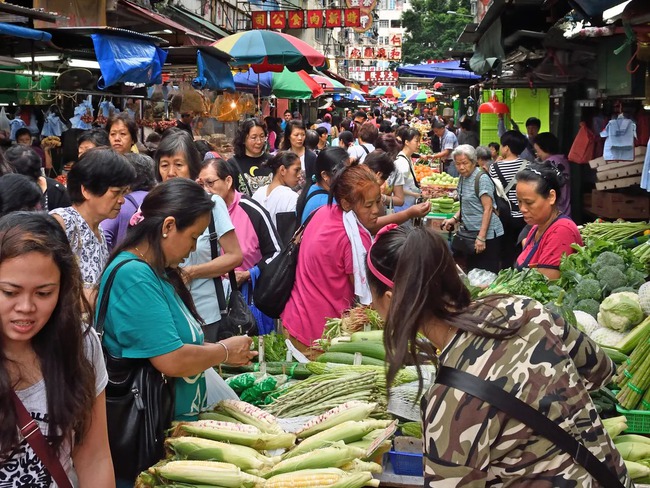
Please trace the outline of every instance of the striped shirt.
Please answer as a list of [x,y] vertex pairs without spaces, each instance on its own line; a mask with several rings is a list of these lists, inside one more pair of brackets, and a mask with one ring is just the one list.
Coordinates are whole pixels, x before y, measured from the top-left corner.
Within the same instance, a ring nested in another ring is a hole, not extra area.
[[[493,178],[499,178],[495,168],[498,167],[505,181],[501,181],[504,188],[511,182],[518,172],[522,169],[522,165],[528,165],[529,163],[522,159],[517,159],[512,161],[499,161],[492,164],[489,169],[489,175]],[[511,214],[513,218],[521,218],[522,214],[519,209],[517,196],[516,193],[516,183],[511,188],[507,195],[511,205]]]

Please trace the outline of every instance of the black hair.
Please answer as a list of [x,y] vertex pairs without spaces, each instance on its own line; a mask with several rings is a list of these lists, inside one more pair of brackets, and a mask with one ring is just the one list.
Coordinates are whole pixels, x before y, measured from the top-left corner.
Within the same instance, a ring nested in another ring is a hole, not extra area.
[[6,174],[0,178],[0,214],[5,215],[9,213],[22,210],[31,211],[37,210],[43,195],[39,187],[30,177],[20,174]]
[[383,181],[387,180],[391,173],[395,171],[394,157],[390,154],[381,149],[376,149],[369,153],[364,160],[364,163],[375,173],[380,173],[380,177]]
[[551,190],[554,190],[556,194],[556,202],[560,196],[562,187],[566,184],[566,178],[560,169],[551,161],[546,161],[541,163],[533,163],[528,167],[517,173],[516,178],[516,182],[532,182],[536,183],[536,192],[544,198],[548,198]]
[[96,147],[110,147],[110,142],[109,137],[107,131],[103,129],[92,129],[82,132],[77,138],[77,146],[84,142],[90,142]]
[[288,114],[286,113],[291,114],[292,114],[291,110],[287,109],[286,109],[283,114]]
[[329,133],[326,127],[319,126],[314,130],[318,133],[319,137],[322,137],[324,135],[330,134]]
[[392,133],[393,131],[391,122],[388,120],[383,120],[379,125],[379,132],[382,133]]
[[245,157],[246,152],[245,145],[246,138],[253,127],[259,127],[263,129],[265,136],[268,134],[265,124],[257,118],[249,118],[240,123],[233,140],[233,145],[234,155],[237,157]]
[[379,134],[377,127],[373,123],[369,122],[364,122],[360,127],[357,133],[357,137],[365,143],[374,144]]
[[137,134],[137,125],[135,121],[127,112],[122,112],[109,118],[106,123],[106,132],[110,135],[111,128],[116,122],[121,121],[126,127],[129,133],[132,140],[132,144],[136,144],[138,139]]
[[284,135],[280,148],[282,151],[291,150],[290,134],[295,130],[302,130],[306,132],[306,127],[303,121],[296,119],[292,119],[286,123]]
[[296,213],[300,219],[305,207],[308,194],[311,187],[314,184],[323,182],[323,178],[322,173],[324,172],[332,177],[336,169],[345,162],[349,161],[350,156],[346,150],[340,147],[325,147],[318,155],[315,163],[316,167],[316,172],[314,176],[315,181],[308,179],[298,199],[296,207]]
[[[435,351],[431,344],[416,339],[421,327],[433,318],[482,337],[503,338],[514,336],[520,327],[502,326],[489,322],[491,331],[484,328],[486,313],[507,313],[494,306],[504,295],[494,295],[472,302],[471,294],[458,274],[455,263],[446,240],[424,227],[412,228],[397,227],[378,237],[369,251],[369,259],[378,272],[395,283],[388,314],[384,328],[384,341],[388,366],[386,384],[391,385],[397,373],[405,364],[414,364],[419,372],[422,361],[418,349],[433,358]],[[368,269],[367,276],[369,286],[375,295],[384,295],[389,288]],[[423,389],[422,375],[420,375],[419,388]]]
[[156,165],[153,159],[149,155],[134,153],[128,153],[124,155],[135,170],[136,174],[136,179],[130,184],[130,191],[150,191],[157,183],[155,173],[155,169]]
[[215,150],[209,142],[205,140],[201,139],[194,141],[194,145],[198,152],[199,152],[201,162],[204,159],[206,154]]
[[374,145],[376,149],[380,149],[384,151],[390,155],[394,160],[402,149],[403,145],[397,138],[394,134],[390,133],[385,133],[379,135]]
[[15,145],[7,149],[5,153],[5,159],[13,168],[16,173],[27,176],[34,181],[38,181],[41,176],[42,161],[39,155],[29,146]]
[[538,131],[541,127],[541,122],[539,118],[535,117],[531,117],[526,120],[525,125],[526,127],[530,126],[534,126],[537,127]]
[[170,133],[162,138],[154,155],[154,160],[156,163],[156,176],[160,182],[163,180],[159,170],[161,157],[172,157],[180,154],[184,156],[188,165],[190,179],[195,180],[199,175],[201,158],[199,153],[194,144],[193,137],[187,131],[181,130],[177,132]]
[[488,144],[489,149],[490,148],[494,148],[497,153],[499,153],[500,148],[500,144],[496,142],[492,142]]
[[349,147],[354,144],[354,136],[352,132],[348,131],[342,131],[339,135],[339,141],[341,141],[347,146],[345,147]]
[[396,139],[397,137],[399,143],[403,145],[406,139],[405,138],[407,133],[410,128],[407,126],[402,125],[395,131]]
[[403,131],[399,131],[401,132],[399,134],[403,144],[404,142],[411,141],[417,137],[421,137],[421,135],[420,131],[414,128],[408,127]]
[[306,131],[306,136],[304,141],[304,145],[306,149],[314,151],[317,148],[319,140],[319,133],[314,130],[310,129]]
[[15,140],[17,141],[20,136],[25,135],[29,135],[31,139],[32,135],[30,129],[25,127],[21,127],[23,128],[18,129],[15,134]]
[[[96,400],[94,368],[84,352],[84,336],[90,329],[84,325],[83,314],[90,310],[83,296],[83,282],[77,260],[72,251],[64,230],[53,217],[42,212],[14,212],[0,218],[0,262],[35,252],[51,257],[60,272],[58,299],[55,307],[43,328],[30,341],[39,363],[45,386],[47,411],[50,430],[48,440],[57,454],[66,440],[75,445],[84,438],[91,420],[92,407]],[[5,356],[4,348],[0,347],[0,410],[3,420],[0,424],[0,458],[5,459],[20,443],[17,427],[17,417],[12,398],[15,382],[10,379],[8,371],[9,359]],[[0,346],[4,341],[0,336]]]
[[106,267],[123,251],[146,242],[153,253],[153,260],[150,264],[160,278],[171,283],[177,293],[194,317],[201,323],[204,323],[196,309],[190,292],[184,283],[180,268],[165,268],[165,259],[161,244],[163,237],[163,226],[166,218],[171,217],[175,218],[175,226],[180,231],[193,225],[200,217],[209,215],[215,205],[210,196],[205,192],[203,188],[194,181],[184,178],[173,178],[154,187],[143,200],[140,210],[144,219],[136,225],[129,228],[123,241],[113,250]]
[[535,138],[535,144],[537,144],[542,151],[550,155],[560,154],[559,142],[556,136],[550,132],[544,132],[538,134]]
[[520,132],[515,130],[511,130],[506,132],[500,137],[501,146],[508,146],[508,147],[512,153],[518,156],[525,150],[528,144],[528,138]]
[[82,193],[82,186],[93,195],[103,196],[110,187],[123,187],[131,185],[136,177],[136,172],[125,156],[108,147],[91,148],[84,153],[78,162],[74,164],[68,175],[67,187],[71,202],[76,205],[84,202],[85,198]]
[[300,160],[299,156],[293,152],[284,150],[286,151],[279,151],[263,163],[262,162],[263,166],[270,168],[274,176],[281,167],[289,168],[294,164],[296,160]]
[[358,111],[354,113],[354,117],[352,117],[356,119],[358,117],[362,118],[365,120],[367,120],[367,114],[366,112],[362,110],[358,110]]

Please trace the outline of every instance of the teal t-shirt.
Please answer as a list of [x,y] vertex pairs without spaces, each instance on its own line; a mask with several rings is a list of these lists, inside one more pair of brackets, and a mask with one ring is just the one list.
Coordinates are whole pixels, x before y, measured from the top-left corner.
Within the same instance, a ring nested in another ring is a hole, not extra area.
[[[171,284],[159,278],[150,266],[140,260],[134,260],[121,267],[115,277],[111,291],[104,328],[103,343],[111,355],[120,358],[149,358],[166,354],[178,349],[185,344],[203,344],[203,333],[200,325],[185,306]],[[175,416],[176,420],[195,420],[200,410],[206,407],[206,387],[205,376],[203,372],[194,376],[176,378]],[[114,266],[127,259],[137,258],[133,253],[121,252],[109,265],[102,276],[97,304],[100,303],[106,281]]]

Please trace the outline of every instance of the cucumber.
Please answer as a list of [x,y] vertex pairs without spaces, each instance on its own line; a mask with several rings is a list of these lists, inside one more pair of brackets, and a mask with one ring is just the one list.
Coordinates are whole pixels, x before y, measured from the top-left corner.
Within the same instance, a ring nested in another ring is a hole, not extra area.
[[350,342],[368,341],[383,342],[383,330],[374,330],[376,331],[358,332],[353,333],[350,337]]
[[[315,361],[322,363],[330,363],[347,364],[351,365],[354,364],[354,354],[350,353],[340,352],[326,352],[318,357]],[[362,365],[385,366],[385,361],[366,356],[362,356]]]
[[630,354],[643,337],[647,337],[650,332],[650,316],[631,330],[626,336],[626,337],[616,344],[615,348],[626,354]]
[[381,360],[385,360],[385,349],[382,341],[358,341],[356,342],[342,343],[334,344],[329,348],[329,352],[336,352],[349,353],[353,354],[358,352],[365,356]]
[[607,355],[611,359],[617,364],[621,364],[628,360],[628,356],[619,350],[615,348],[604,346],[598,345]]

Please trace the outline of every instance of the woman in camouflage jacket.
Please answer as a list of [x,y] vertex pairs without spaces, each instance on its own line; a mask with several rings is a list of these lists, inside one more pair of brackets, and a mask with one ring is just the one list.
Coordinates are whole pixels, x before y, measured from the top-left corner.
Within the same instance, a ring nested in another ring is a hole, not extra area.
[[[425,229],[407,230],[392,226],[381,229],[367,256],[368,278],[375,307],[386,320],[385,331],[389,385],[399,368],[408,362],[422,363],[422,358],[416,352],[416,333],[422,333],[439,352],[437,357],[432,347],[420,346],[439,364],[464,371],[491,382],[544,414],[585,446],[617,476],[625,486],[632,486],[623,461],[603,427],[588,392],[608,383],[615,366],[601,349],[585,335],[545,309],[540,303],[526,297],[498,295],[474,301],[459,276],[445,240]],[[485,402],[457,389],[436,383],[429,385],[422,401],[425,487],[485,487],[597,487],[601,485],[574,459],[546,438],[533,432],[531,428]]]

